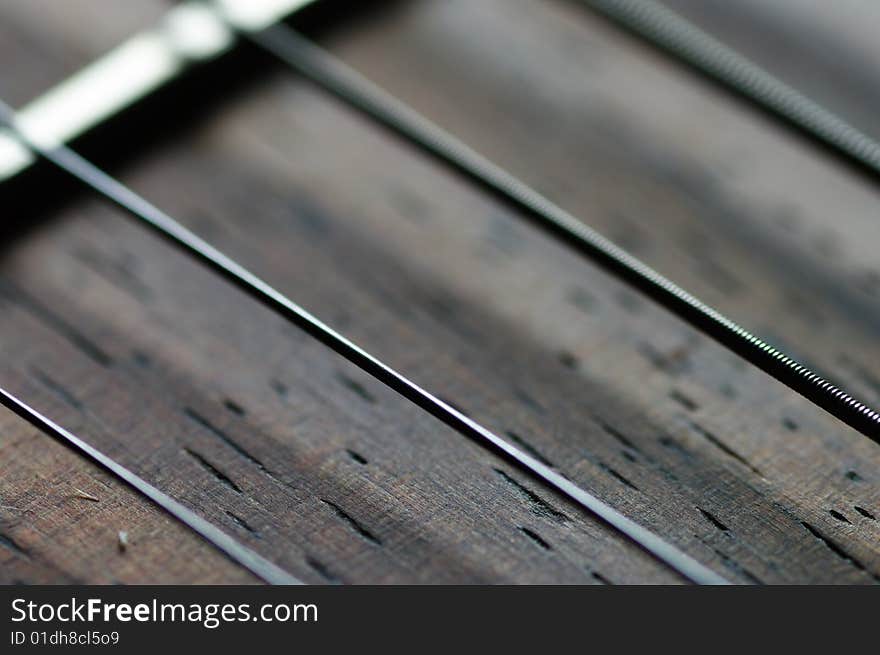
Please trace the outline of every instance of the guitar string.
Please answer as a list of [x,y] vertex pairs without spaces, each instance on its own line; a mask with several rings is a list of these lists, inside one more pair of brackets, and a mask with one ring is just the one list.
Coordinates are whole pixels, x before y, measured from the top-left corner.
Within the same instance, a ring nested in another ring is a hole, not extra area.
[[217,527],[97,449],[50,419],[9,392],[0,387],[0,404],[36,428],[74,450],[101,467],[150,500],[175,519],[196,533],[234,562],[269,584],[280,585],[300,585],[304,583],[300,580],[231,537]]
[[609,525],[659,561],[689,580],[699,584],[730,584],[727,580],[662,538],[629,518],[528,454],[508,442],[427,391],[337,332],[245,268],[193,233],[133,191],[92,164],[64,144],[42,144],[19,125],[12,109],[0,101],[0,117],[37,155],[56,166],[117,206],[162,238],[201,263],[240,290],[311,336],[456,431],[485,448],[503,456],[578,504]]
[[518,210],[519,215],[629,284],[698,330],[707,335],[874,441],[880,444],[880,413],[737,324],[648,266],[428,119],[287,25],[278,23],[260,32],[243,32],[244,36],[304,76],[399,135]]
[[880,144],[843,119],[771,74],[763,68],[701,29],[676,12],[653,0],[576,0],[600,15],[678,59],[781,120],[866,172],[876,181],[880,178]]
[[[631,6],[635,3],[621,2],[589,2],[589,1],[585,4],[594,5],[602,5],[606,7],[611,6],[629,6],[630,11],[634,8]],[[656,14],[653,14],[653,9],[647,12],[650,15],[652,20],[656,22],[657,18]],[[671,14],[673,12],[670,12],[663,7],[659,7],[660,10],[664,10]],[[606,10],[605,13],[611,13]],[[677,18],[674,15],[673,13],[673,18]],[[618,20],[621,17],[617,16]],[[653,5],[655,3],[649,3]],[[645,20],[643,17],[641,20]],[[645,30],[644,26],[642,29]],[[634,21],[637,23],[639,21]],[[876,147],[873,148],[876,150]],[[669,38],[668,36],[665,38]]]

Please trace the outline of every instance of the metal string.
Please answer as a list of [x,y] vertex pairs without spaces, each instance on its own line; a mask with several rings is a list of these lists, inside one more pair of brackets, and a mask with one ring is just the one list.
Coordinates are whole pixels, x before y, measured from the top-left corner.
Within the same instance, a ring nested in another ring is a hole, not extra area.
[[522,217],[631,285],[698,330],[706,334],[874,441],[880,443],[880,413],[753,334],[674,283],[570,214],[500,167],[286,25],[276,24],[260,32],[243,33],[252,41],[284,62],[298,72],[390,129],[519,210]]
[[114,203],[151,230],[225,279],[230,283],[458,432],[484,447],[502,455],[586,509],[683,577],[700,584],[730,584],[727,580],[649,530],[630,519],[612,507],[422,388],[327,325],[232,259],[221,252],[127,187],[98,168],[65,145],[40,142],[19,125],[11,108],[0,102],[0,116],[35,153],[77,179],[85,185]]
[[774,76],[750,60],[702,30],[674,11],[653,0],[575,0],[677,58],[807,135],[841,157],[870,174],[874,181],[880,180],[880,144],[835,114]]
[[117,462],[56,423],[7,391],[0,387],[0,403],[14,413],[38,429],[78,452],[93,462],[105,469],[157,505],[174,518],[195,532],[233,561],[269,584],[286,585],[301,585],[302,581],[261,556],[225,533],[217,527]]
[[[591,246],[608,252],[587,253],[696,326],[703,321],[711,328],[721,327],[720,334],[704,331],[876,441],[878,414],[704,305],[608,242],[602,243],[600,235],[559,218],[571,218],[548,201],[441,130],[291,30],[280,25],[249,37],[316,81],[531,214],[547,210],[538,220],[561,224],[542,227],[566,241],[582,241],[584,233],[599,239]],[[880,145],[663,6],[649,0],[579,0],[783,118],[875,173],[880,172]],[[297,580],[241,545],[189,510],[1,389],[0,402],[18,415],[75,448],[136,488],[241,564],[270,583],[297,584]],[[494,446],[523,464],[508,448],[493,442]],[[445,403],[418,389],[441,407]],[[629,278],[640,272],[646,280]],[[584,244],[574,244],[581,252],[587,249]],[[737,343],[727,343],[735,337],[742,339]]]

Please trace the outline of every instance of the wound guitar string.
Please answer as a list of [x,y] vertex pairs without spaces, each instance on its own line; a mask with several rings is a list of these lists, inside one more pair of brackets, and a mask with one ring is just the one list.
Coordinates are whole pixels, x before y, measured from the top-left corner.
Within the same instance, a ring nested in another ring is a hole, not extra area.
[[262,31],[246,33],[251,40],[306,77],[405,138],[423,150],[519,210],[517,214],[635,288],[681,319],[874,441],[880,444],[880,413],[742,327],[662,275],[497,165],[284,24],[276,24]]
[[[670,10],[651,1],[605,0],[578,0],[757,103],[875,173],[880,173],[880,146],[859,131],[706,34]],[[228,0],[217,9],[230,24],[310,78],[496,194],[531,214],[547,210],[543,216],[529,216],[533,222],[551,221],[564,212],[478,154],[286,26],[276,25],[259,32],[266,22],[246,24],[223,10],[223,5],[236,4]],[[651,286],[646,291],[644,280],[629,280],[635,271],[616,271],[623,264],[641,264],[623,251],[588,252],[608,243],[577,244],[584,237],[558,227],[541,226],[611,270],[686,320],[876,441],[878,414],[761,341],[643,265],[658,281],[680,291],[687,307],[682,308]],[[78,439],[8,393],[0,390],[2,404],[44,431],[61,440],[117,475],[255,574],[268,582],[296,584],[301,582],[266,561],[120,465]],[[717,323],[729,329],[742,340],[732,346],[730,333],[711,334]],[[498,443],[494,446],[523,465],[522,461]],[[703,310],[708,316],[686,317],[689,311]],[[624,255],[623,261],[602,261],[615,254]],[[192,521],[204,523],[199,529]]]
[[874,183],[880,181],[880,144],[834,113],[771,74],[763,68],[701,29],[674,11],[653,0],[575,0],[640,38],[650,43],[766,111],[802,134],[808,136],[841,158],[868,173]]

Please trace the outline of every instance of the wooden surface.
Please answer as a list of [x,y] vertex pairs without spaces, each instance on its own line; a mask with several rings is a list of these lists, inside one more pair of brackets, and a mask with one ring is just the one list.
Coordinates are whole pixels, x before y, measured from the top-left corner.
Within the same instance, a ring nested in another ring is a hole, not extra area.
[[[389,363],[737,583],[876,583],[880,578],[880,448],[518,220],[516,215],[358,114],[270,61],[251,53],[229,71],[253,79],[188,109],[189,119],[176,125],[173,112],[130,124],[131,139],[157,128],[163,137],[136,157],[101,160],[132,187]],[[0,262],[1,384],[307,582],[679,583],[676,576],[570,503],[416,409],[92,197],[65,195],[47,212],[16,204]],[[565,1],[397,2],[316,35],[328,48],[698,296],[877,405],[880,400],[878,191],[785,130],[576,5]],[[0,552],[4,582],[239,582],[249,577],[134,494],[33,430],[8,417],[0,422]],[[90,24],[43,25],[16,0],[0,6],[37,36],[12,79],[62,77],[67,63],[53,44],[54,29],[86,53],[93,35]],[[127,550],[118,550],[117,531],[131,535]],[[148,16],[154,3],[131,2]],[[74,487],[100,501],[74,497]],[[0,51],[18,50],[0,37]]]

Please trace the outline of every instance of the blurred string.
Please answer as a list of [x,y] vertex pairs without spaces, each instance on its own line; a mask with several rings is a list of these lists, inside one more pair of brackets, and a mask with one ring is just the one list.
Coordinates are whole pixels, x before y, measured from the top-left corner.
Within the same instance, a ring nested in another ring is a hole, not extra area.
[[245,36],[299,73],[372,118],[518,210],[517,214],[634,287],[698,330],[711,337],[739,356],[761,369],[875,442],[880,443],[880,413],[750,332],[697,298],[597,232],[485,157],[288,26],[280,23],[259,31],[244,31]]
[[[620,248],[351,69],[283,24],[259,30],[227,13],[222,2],[215,8],[232,26],[300,72],[405,137],[523,212],[532,222],[653,298],[666,308],[874,440],[880,435],[879,414],[715,311]],[[17,129],[29,148],[109,199],[248,293],[456,430],[512,460],[610,524],[663,562],[694,582],[719,583],[727,582],[660,538],[419,387],[342,336],[65,146],[29,138],[26,130]],[[880,172],[880,148],[872,140],[661,5],[649,0],[579,0],[763,106],[852,160],[875,172]],[[33,424],[69,444],[138,489],[234,559],[267,581],[297,584],[296,579],[253,553],[167,496],[6,392],[0,392],[2,403]],[[16,123],[13,112],[0,106],[10,123]]]
[[834,113],[798,91],[661,3],[651,0],[575,0],[657,47],[729,89],[825,147],[842,159],[869,174],[874,182],[880,182],[880,144]]
[[[238,263],[195,234],[127,187],[66,146],[31,133],[17,121],[14,111],[0,100],[0,119],[37,155],[78,180],[84,185],[113,203],[162,238],[196,260],[263,305],[276,313],[456,431],[481,446],[506,458],[584,508],[683,577],[699,584],[730,584],[727,580],[646,528],[638,524],[552,469],[422,388],[327,325]],[[58,429],[44,423],[40,427],[59,437]],[[61,432],[60,436],[71,443],[72,434]],[[76,446],[94,458],[95,454],[85,450],[77,439]],[[160,493],[149,487],[150,493]]]

